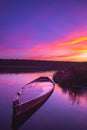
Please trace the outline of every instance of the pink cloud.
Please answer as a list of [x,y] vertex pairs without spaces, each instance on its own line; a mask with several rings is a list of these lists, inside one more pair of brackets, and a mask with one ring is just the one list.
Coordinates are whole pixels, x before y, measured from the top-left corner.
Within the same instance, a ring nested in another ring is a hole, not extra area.
[[70,60],[71,57],[71,60],[74,60],[75,56],[81,55],[85,52],[87,52],[87,37],[79,37],[79,38],[77,37],[76,39],[76,36],[74,40],[74,37],[71,41],[69,37],[68,41],[67,42],[65,38],[65,43],[64,41],[62,42],[53,43],[53,44],[51,43],[50,45],[46,44],[48,45],[43,45],[37,46],[33,49],[31,51],[32,53],[36,53],[40,55],[37,56],[40,57],[42,56],[42,60],[46,54],[47,58],[45,56],[45,59],[54,59],[52,60],[56,59],[61,60],[61,57],[64,61],[64,59],[66,60]]
[[[42,59],[59,60],[74,60],[74,58],[78,57],[85,53],[87,50],[87,31],[79,32],[79,31],[72,33],[65,38],[61,40],[54,40],[56,41],[49,43],[51,44],[41,43],[37,45],[33,45],[33,47],[31,47],[31,39],[32,33],[30,37],[23,35],[24,33],[18,32],[16,35],[16,32],[11,34],[5,35],[5,40],[10,42],[10,44],[9,45],[4,43],[3,44],[4,40],[2,42],[1,40],[0,56],[1,58],[4,57],[8,58],[6,57],[12,58],[10,57],[21,58]],[[83,58],[82,56],[81,60]],[[20,35],[21,33],[22,35]]]

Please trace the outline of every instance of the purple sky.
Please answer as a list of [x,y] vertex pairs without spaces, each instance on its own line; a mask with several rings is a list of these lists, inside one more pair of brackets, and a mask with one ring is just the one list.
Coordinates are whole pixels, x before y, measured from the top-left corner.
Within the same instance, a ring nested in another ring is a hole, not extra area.
[[[0,32],[0,58],[10,58],[39,59],[63,60],[74,61],[78,58],[80,59],[77,61],[87,61],[87,1],[85,0],[55,0],[3,0],[1,1],[0,2]],[[77,42],[72,42],[72,41],[76,41]]]

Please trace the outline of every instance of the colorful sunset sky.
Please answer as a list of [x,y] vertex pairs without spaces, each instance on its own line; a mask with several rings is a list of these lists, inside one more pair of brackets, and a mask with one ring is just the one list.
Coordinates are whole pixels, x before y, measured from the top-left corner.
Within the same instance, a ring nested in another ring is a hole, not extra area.
[[9,59],[33,59],[41,60],[72,61],[86,61],[87,63],[87,0],[1,0],[0,3],[0,58]]

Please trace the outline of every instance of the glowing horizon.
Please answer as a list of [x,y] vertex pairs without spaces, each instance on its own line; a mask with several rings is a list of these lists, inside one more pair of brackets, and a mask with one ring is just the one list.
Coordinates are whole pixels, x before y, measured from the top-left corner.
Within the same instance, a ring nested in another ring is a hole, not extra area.
[[64,61],[86,62],[87,62],[87,15],[86,0],[85,2],[81,1],[79,4],[77,0],[76,0],[71,3],[66,0],[66,2],[62,1],[53,1],[49,2],[49,0],[46,0],[45,3],[38,0],[37,1],[37,2],[34,0],[34,2],[22,2],[24,3],[10,2],[2,3],[3,7],[4,8],[1,8],[3,15],[0,16],[2,20],[1,28],[0,33],[1,34],[0,41],[0,58],[3,59],[28,59],[43,60]]

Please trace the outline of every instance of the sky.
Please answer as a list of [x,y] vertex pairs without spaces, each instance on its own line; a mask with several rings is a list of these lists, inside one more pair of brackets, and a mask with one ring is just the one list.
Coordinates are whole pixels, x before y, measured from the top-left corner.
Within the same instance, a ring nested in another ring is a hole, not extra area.
[[64,61],[76,61],[81,62],[86,61],[87,63],[87,0],[1,0],[0,3],[0,58],[9,59],[28,59],[43,60]]

